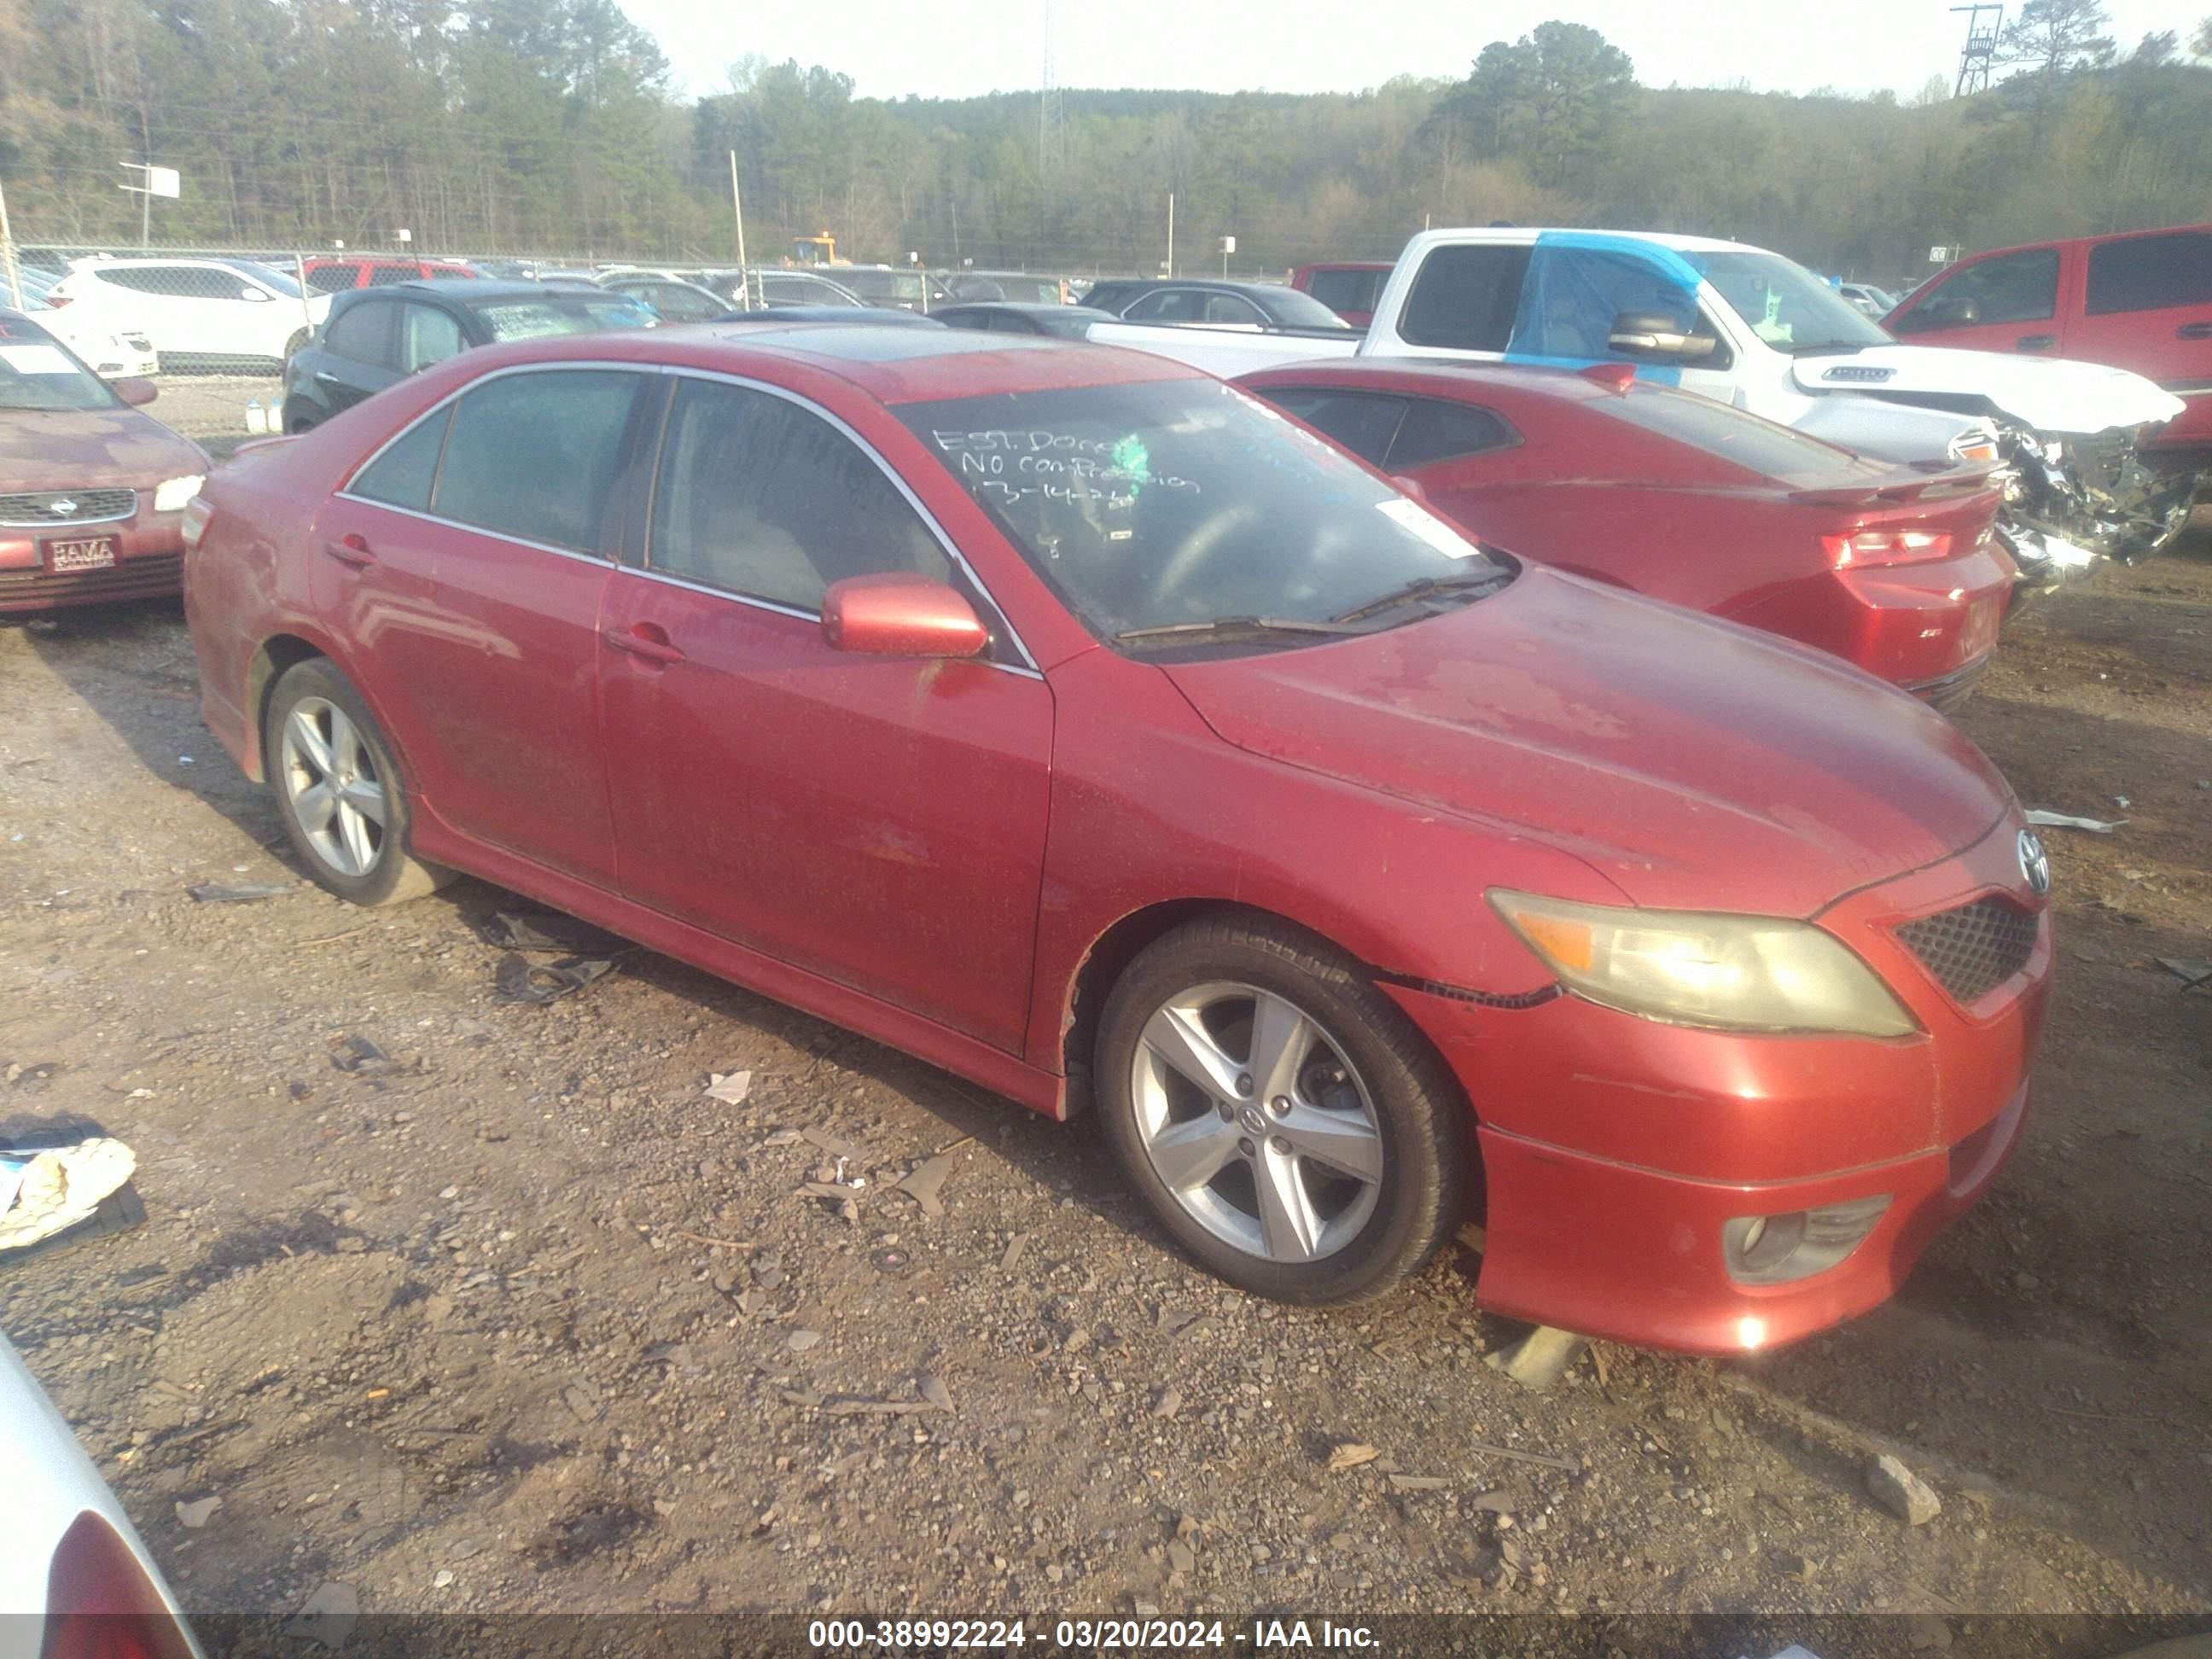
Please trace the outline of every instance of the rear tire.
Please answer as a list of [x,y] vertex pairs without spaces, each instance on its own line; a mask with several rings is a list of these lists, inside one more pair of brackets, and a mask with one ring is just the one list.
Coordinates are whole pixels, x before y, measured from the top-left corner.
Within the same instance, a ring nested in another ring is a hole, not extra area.
[[1416,1027],[1341,953],[1310,934],[1272,919],[1223,917],[1186,924],[1144,950],[1119,978],[1103,1012],[1095,1054],[1095,1085],[1103,1131],[1133,1184],[1184,1249],[1211,1273],[1253,1294],[1297,1304],[1349,1304],[1382,1296],[1420,1268],[1461,1218],[1473,1123],[1459,1087]]
[[453,872],[416,860],[407,851],[411,815],[402,775],[385,738],[358,694],[327,659],[315,657],[287,669],[271,690],[263,736],[264,772],[289,836],[316,883],[342,899],[367,908],[397,903],[426,895],[453,878]]

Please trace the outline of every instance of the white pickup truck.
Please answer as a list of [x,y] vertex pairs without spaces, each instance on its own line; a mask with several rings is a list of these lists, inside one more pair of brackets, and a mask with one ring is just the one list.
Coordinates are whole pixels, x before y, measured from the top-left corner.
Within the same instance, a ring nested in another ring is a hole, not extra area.
[[2183,412],[2183,402],[2144,377],[2097,364],[1899,343],[1819,277],[1781,255],[1734,242],[1672,234],[1497,228],[1426,231],[1409,240],[1379,297],[1366,335],[1343,338],[1120,322],[1094,324],[1091,340],[1148,350],[1229,377],[1265,366],[1331,356],[1413,356],[1571,367],[1626,361],[1643,376],[1701,392],[1856,450],[1898,459],[2002,459],[2008,467],[2008,532],[2024,564],[2081,567],[2100,553],[2135,556],[2162,546],[2185,526],[2197,475],[2162,470],[2137,453],[2140,439]]

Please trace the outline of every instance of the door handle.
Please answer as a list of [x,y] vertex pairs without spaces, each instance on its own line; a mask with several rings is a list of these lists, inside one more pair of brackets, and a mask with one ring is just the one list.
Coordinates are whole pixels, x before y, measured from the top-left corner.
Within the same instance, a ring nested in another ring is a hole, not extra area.
[[364,538],[357,533],[349,533],[337,540],[325,542],[323,550],[325,554],[342,563],[355,568],[364,568],[374,563],[375,560]]
[[2189,340],[2212,338],[2212,320],[2184,324],[2176,329],[2176,337]]
[[663,629],[651,623],[639,623],[626,629],[604,629],[601,637],[609,647],[662,667],[686,660],[685,653],[671,641]]
[[2056,334],[2042,333],[2019,337],[2015,343],[2015,349],[2025,351],[2049,349],[2057,343]]

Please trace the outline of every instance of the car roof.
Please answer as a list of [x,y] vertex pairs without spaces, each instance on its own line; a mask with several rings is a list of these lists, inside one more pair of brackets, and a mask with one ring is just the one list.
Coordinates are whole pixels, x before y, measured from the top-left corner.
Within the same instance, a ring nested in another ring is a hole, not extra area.
[[1395,268],[1393,261],[1322,261],[1305,264],[1296,268],[1302,271],[1389,271]]
[[1727,240],[1678,234],[1564,227],[1516,227],[1440,228],[1416,234],[1409,240],[1401,262],[1412,260],[1440,245],[1467,243],[1498,245],[1530,245],[1546,234],[1612,237],[1640,241],[1680,252],[1771,252],[1756,246]]
[[1155,355],[1034,337],[997,335],[943,328],[859,323],[798,322],[787,325],[702,324],[585,336],[558,336],[482,348],[465,359],[487,371],[500,367],[564,361],[629,362],[744,375],[777,361],[832,375],[884,404],[1161,380],[1209,379],[1201,372]]
[[[2056,246],[2084,246],[2170,234],[2212,234],[2212,222],[2113,232],[2069,238],[2054,238],[2038,241],[1979,250],[1960,258],[1960,263],[1981,260],[2012,252]],[[1928,281],[1944,274],[1938,270]]]

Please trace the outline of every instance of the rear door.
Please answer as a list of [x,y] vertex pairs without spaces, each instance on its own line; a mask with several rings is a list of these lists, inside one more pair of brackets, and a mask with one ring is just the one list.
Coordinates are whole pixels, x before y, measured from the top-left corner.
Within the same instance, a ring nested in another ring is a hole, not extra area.
[[[1047,818],[1052,733],[1051,692],[886,463],[818,408],[765,386],[687,376],[676,380],[649,495],[649,519],[609,592],[599,659],[623,889],[635,901],[1015,1053],[1024,1042]],[[823,592],[837,579],[884,571],[914,572],[960,586],[994,629],[994,660],[929,660],[860,656],[831,647],[818,624]]]
[[2064,326],[2063,350],[2066,356],[2124,368],[2151,379],[2189,403],[2189,410],[2161,437],[2212,442],[2212,230],[2195,229],[2115,238],[2087,246],[2081,306]]
[[401,379],[397,368],[396,330],[400,307],[395,301],[364,299],[344,308],[325,328],[321,356],[313,374],[319,397],[337,414]]
[[612,887],[615,859],[597,706],[598,619],[620,520],[606,505],[639,434],[643,391],[659,379],[619,368],[564,367],[495,373],[414,424],[327,503],[317,521],[316,605],[338,638],[356,642],[352,667],[392,731],[428,810],[459,832],[580,878]]
[[1886,322],[1890,332],[1909,343],[2039,355],[2057,356],[2061,332],[2059,319],[2063,268],[2061,246],[2052,245],[1984,256],[1966,261],[1923,289]]

